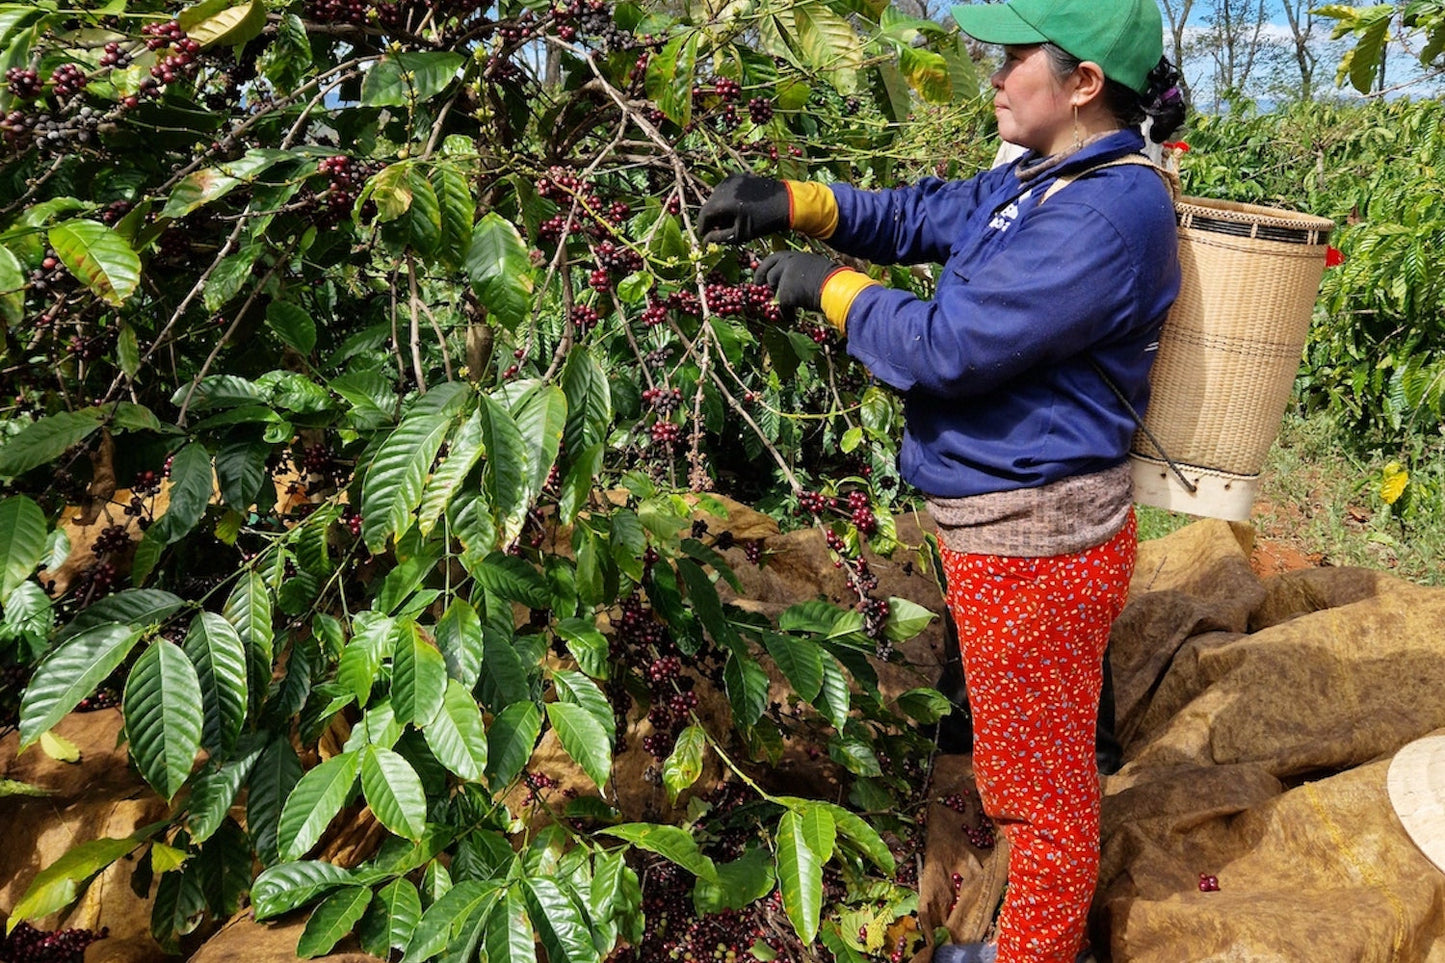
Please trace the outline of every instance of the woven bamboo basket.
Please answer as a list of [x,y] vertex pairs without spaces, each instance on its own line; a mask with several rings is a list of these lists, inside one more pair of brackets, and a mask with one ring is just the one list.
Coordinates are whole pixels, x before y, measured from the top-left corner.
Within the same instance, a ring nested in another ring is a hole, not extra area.
[[[1275,440],[1294,383],[1324,267],[1331,220],[1308,215],[1233,202],[1185,197],[1176,202],[1182,283],[1180,293],[1165,322],[1151,378],[1152,395],[1143,424],[1160,444],[1156,447],[1142,430],[1136,434],[1132,450],[1136,502],[1178,511],[1233,520],[1248,520],[1266,454]],[[1166,464],[1166,452],[1196,489],[1192,493]]]

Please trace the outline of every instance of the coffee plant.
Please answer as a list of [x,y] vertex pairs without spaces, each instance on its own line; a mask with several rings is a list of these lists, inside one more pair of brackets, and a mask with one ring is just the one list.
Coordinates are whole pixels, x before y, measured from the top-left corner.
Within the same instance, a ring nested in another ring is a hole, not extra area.
[[[856,959],[902,954],[884,930],[911,907],[907,815],[923,784],[915,721],[932,722],[946,704],[929,689],[882,701],[875,666],[930,619],[926,610],[880,596],[863,551],[897,551],[895,444],[901,410],[822,326],[785,327],[750,267],[766,251],[698,246],[692,217],[713,183],[735,169],[872,186],[975,166],[990,154],[977,72],[957,34],[879,3],[835,0],[660,4],[587,0],[221,0],[60,4],[0,4],[0,482],[0,711],[27,748],[72,710],[120,703],[132,762],[171,814],[131,836],[87,841],[38,874],[8,925],[53,914],[111,862],[133,857],[159,943],[179,952],[248,902],[258,920],[308,910],[300,954],[324,954],[351,932],[375,955],[454,959],[582,961],[735,956]],[[772,621],[725,601],[736,564],[768,564],[762,546],[733,538],[719,493],[824,533],[857,598],[853,607],[803,599]],[[846,804],[782,793],[767,779],[787,740],[801,735],[848,778]],[[612,764],[639,724],[654,779],[685,816],[654,821],[618,809]],[[337,817],[367,808],[388,839],[354,866],[316,858]],[[530,761],[540,740],[553,739],[596,789],[569,793]],[[103,523],[91,544],[69,544],[61,515]],[[928,276],[899,270],[889,280],[926,292]],[[770,700],[770,664],[789,687],[785,702]],[[726,774],[716,787],[699,783],[706,762]]]

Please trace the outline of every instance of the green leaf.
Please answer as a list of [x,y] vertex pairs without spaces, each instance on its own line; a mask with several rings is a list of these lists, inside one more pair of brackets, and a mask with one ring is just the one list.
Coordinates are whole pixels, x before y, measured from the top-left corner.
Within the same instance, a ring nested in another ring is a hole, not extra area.
[[932,724],[953,710],[952,704],[942,693],[930,688],[915,688],[900,694],[897,700],[898,709],[916,722],[925,725]]
[[266,324],[284,343],[303,356],[309,356],[316,344],[317,334],[315,322],[305,310],[298,305],[282,301],[273,301],[268,306],[266,312]]
[[404,532],[410,524],[410,516],[420,502],[424,482],[453,422],[445,413],[424,413],[405,418],[380,447],[367,472],[362,488],[362,537],[369,550],[376,554],[382,550],[389,535]]
[[248,665],[254,666],[262,676],[253,681],[263,687],[269,683],[273,658],[272,607],[269,591],[260,573],[254,569],[247,569],[241,575],[223,607],[222,615],[236,630],[245,645],[248,655]]
[[202,774],[193,781],[188,801],[187,825],[192,841],[202,843],[218,830],[226,818],[242,785],[250,775],[262,753],[262,744],[253,741],[247,751],[234,760]]
[[567,415],[567,402],[562,389],[552,385],[543,385],[528,394],[515,406],[514,415],[526,454],[527,474],[524,499],[529,502],[540,493],[554,463],[560,447]]
[[814,641],[776,633],[764,633],[763,637],[766,649],[802,699],[810,703],[818,697],[823,681],[822,650]]
[[0,450],[0,478],[15,477],[57,459],[68,449],[82,441],[102,425],[100,418],[91,412],[67,412],[63,411],[42,418],[26,427],[8,440]]
[[520,894],[510,888],[492,907],[486,922],[485,946],[487,963],[534,963],[536,955],[532,923],[526,912],[526,905]]
[[869,824],[856,814],[836,805],[820,801],[798,800],[799,804],[823,808],[831,817],[837,830],[878,867],[890,876],[896,869],[896,861],[882,838]]
[[19,724],[20,746],[22,750],[32,744],[86,697],[123,662],[139,638],[140,632],[125,624],[106,624],[88,630],[67,640],[40,663],[22,697]]
[[363,949],[374,956],[389,960],[392,950],[405,950],[422,916],[421,900],[415,885],[405,878],[398,878],[377,892],[361,921],[357,931]]
[[0,323],[15,325],[21,323],[24,318],[25,289],[27,284],[26,274],[20,261],[10,249],[0,244]]
[[701,879],[694,885],[693,896],[694,906],[699,913],[718,913],[728,910],[740,910],[771,892],[775,885],[772,855],[763,846],[750,847],[740,858],[716,867],[719,880],[716,884]]
[[341,939],[350,934],[354,926],[362,917],[371,901],[372,891],[368,886],[348,885],[328,894],[312,913],[298,942],[296,952],[301,958],[309,958],[329,953]]
[[440,711],[447,686],[446,664],[441,654],[426,638],[419,627],[412,622],[400,628],[393,658],[393,673],[391,699],[398,722],[404,725],[410,723],[419,728],[425,728]]
[[176,452],[171,463],[170,498],[166,513],[156,522],[161,531],[160,536],[166,544],[174,543],[191,531],[204,513],[212,495],[213,476],[210,452],[200,443],[190,443]]
[[516,227],[494,211],[490,211],[478,221],[472,233],[465,260],[465,267],[473,289],[482,305],[508,330],[514,330],[530,313],[533,284],[533,270],[527,247]]
[[361,90],[362,105],[370,107],[389,106],[405,106],[423,102],[442,92],[452,81],[465,60],[460,54],[448,52],[402,52],[386,56],[374,64],[364,77]]
[[936,616],[934,612],[907,599],[895,596],[889,598],[889,612],[884,629],[886,637],[894,641],[905,641],[914,637],[925,628]]
[[204,611],[193,618],[183,645],[185,652],[196,668],[205,720],[201,745],[213,755],[228,753],[235,745],[245,718],[248,694],[245,646],[235,628],[220,615]]
[[299,860],[319,841],[326,828],[350,796],[360,767],[360,754],[356,752],[343,752],[321,763],[304,774],[289,794],[281,812],[277,829],[277,845],[280,858],[287,861]]
[[177,596],[161,590],[127,589],[99,600],[83,610],[59,633],[57,641],[63,641],[96,627],[118,622],[128,623],[139,629],[161,623],[185,604]]
[[0,606],[7,604],[12,593],[29,578],[46,554],[47,525],[45,514],[34,501],[18,494],[0,501]]
[[736,631],[729,622],[721,604],[716,588],[701,567],[690,559],[679,559],[676,563],[677,573],[681,576],[687,587],[687,598],[693,612],[718,644],[729,649],[735,648],[742,643]]
[[475,686],[479,677],[483,655],[482,629],[479,614],[465,599],[455,598],[436,626],[436,641],[445,661],[448,675],[469,691]]
[[473,574],[490,595],[511,602],[518,602],[530,608],[540,610],[548,608],[550,601],[550,591],[544,576],[530,563],[524,559],[499,552],[493,552],[474,570]]
[[383,661],[390,652],[394,623],[390,619],[372,611],[357,619],[353,637],[346,645],[338,662],[336,682],[355,695],[359,706],[366,706]]
[[116,348],[117,361],[122,371],[127,378],[134,379],[140,368],[140,359],[139,346],[134,329],[128,324],[122,322],[118,325]]
[[[266,478],[266,464],[273,446],[261,441],[242,440],[224,445],[217,454],[215,461],[216,472],[222,497],[226,505],[237,512],[245,512],[254,504]],[[282,418],[273,411],[263,407],[250,407],[241,409],[234,409],[226,414],[241,414],[256,413],[258,420],[279,424]]]
[[165,218],[181,218],[195,210],[224,196],[238,186],[254,181],[259,175],[280,162],[293,159],[297,156],[287,151],[271,149],[252,149],[240,158],[215,166],[195,171],[183,178],[172,191],[159,216]]
[[452,499],[483,454],[481,416],[479,412],[474,412],[447,441],[448,453],[425,483],[418,507],[418,529],[423,536],[429,536],[438,520],[447,509]]
[[558,668],[553,671],[552,678],[560,699],[565,702],[581,706],[589,712],[608,735],[609,746],[615,740],[616,732],[615,714],[612,705],[606,696],[593,680],[581,673]]
[[265,746],[250,776],[246,805],[246,825],[257,853],[265,864],[274,863],[277,858],[277,832],[280,816],[286,800],[303,775],[301,763],[286,733],[277,733]]
[[612,765],[608,735],[605,729],[587,709],[579,705],[561,702],[553,702],[546,705],[548,718],[567,754],[578,763],[599,788],[605,787]]
[[128,675],[123,698],[126,735],[131,745],[131,754],[144,778],[167,801],[171,800],[188,778],[200,747],[204,716],[201,690],[195,667],[177,645],[159,637],[141,654]]
[[267,9],[264,0],[248,0],[236,4],[229,0],[203,0],[181,12],[178,17],[179,24],[191,39],[195,40],[205,49],[217,46],[239,47],[258,37],[265,26]]
[[[464,880],[446,890],[426,910],[408,942],[403,963],[428,960],[442,952],[469,923],[472,918],[479,914],[484,918],[498,897],[501,886],[497,881]],[[444,878],[445,870],[439,862],[428,866],[428,873],[434,865]]]
[[712,860],[702,854],[690,833],[680,827],[648,823],[630,823],[599,829],[599,833],[618,837],[637,847],[663,857],[703,879],[715,883],[719,882],[717,870]]
[[510,704],[497,714],[488,733],[488,759],[486,777],[489,785],[495,792],[514,780],[533,753],[541,728],[541,715],[535,703],[527,701]]
[[404,175],[410,202],[405,212],[383,229],[383,239],[393,246],[406,246],[426,257],[434,253],[441,237],[441,216],[435,192],[425,173],[420,167],[412,165],[405,168]]
[[692,31],[675,36],[649,60],[644,82],[647,95],[667,117],[680,127],[685,127],[691,120],[692,96],[696,67],[698,35]]
[[580,669],[590,677],[605,679],[609,676],[610,642],[596,627],[595,621],[577,618],[560,620],[554,627],[558,636],[566,642],[568,650],[576,660]]
[[533,910],[531,916],[550,963],[598,963],[600,956],[591,936],[585,917],[574,901],[557,881],[544,877],[528,877],[525,881],[530,898],[529,902]]
[[754,660],[737,649],[729,654],[724,670],[724,681],[728,697],[737,721],[748,727],[757,725],[767,707],[770,682],[767,672]]
[[251,891],[251,900],[254,917],[259,921],[270,919],[297,908],[330,891],[354,883],[355,879],[351,871],[326,862],[312,861],[282,863],[265,869],[257,876]]
[[112,306],[118,306],[126,301],[138,285],[141,265],[139,257],[125,239],[100,222],[80,219],[63,222],[51,228],[48,233],[49,243],[69,272],[87,286],[94,294]]
[[823,681],[818,698],[815,704],[836,729],[841,731],[847,723],[850,703],[850,695],[848,682],[837,660],[830,654],[824,653],[821,658],[823,673]]
[[564,429],[564,439],[567,451],[574,458],[589,447],[605,442],[608,427],[612,418],[612,403],[610,386],[605,372],[590,350],[585,346],[577,346],[570,351],[563,367],[561,383],[567,404],[567,417]]
[[831,742],[828,748],[830,757],[856,775],[869,778],[882,776],[881,766],[871,746],[864,740],[852,737],[844,737]]
[[487,767],[488,753],[487,734],[480,711],[470,692],[454,679],[448,679],[441,709],[423,730],[427,744],[440,762],[462,780],[475,781],[482,779]]
[[462,267],[474,225],[475,203],[464,175],[452,166],[441,165],[431,171],[431,183],[438,201],[440,217],[440,237],[436,252],[445,265],[454,270]]
[[705,732],[699,725],[689,725],[678,735],[673,750],[663,765],[663,782],[667,789],[670,801],[675,803],[679,794],[693,784],[702,774],[703,758],[707,743]]
[[103,838],[84,842],[68,850],[53,863],[38,873],[11,912],[6,925],[7,935],[23,920],[39,920],[67,906],[76,899],[82,887],[103,870],[136,848],[138,841],[133,837],[121,838]]
[[822,858],[809,846],[804,830],[803,819],[794,811],[790,810],[782,814],[777,837],[777,875],[785,911],[795,930],[805,944],[810,944],[817,935],[822,901]]
[[361,779],[365,799],[382,825],[395,834],[414,841],[420,839],[426,825],[426,796],[416,772],[404,757],[394,751],[372,745],[362,754]]

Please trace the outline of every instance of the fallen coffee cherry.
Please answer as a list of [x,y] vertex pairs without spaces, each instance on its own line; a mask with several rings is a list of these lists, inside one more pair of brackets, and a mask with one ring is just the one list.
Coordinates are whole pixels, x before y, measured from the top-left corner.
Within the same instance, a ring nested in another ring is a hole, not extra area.
[[1199,877],[1199,890],[1202,892],[1217,892],[1219,887],[1217,876],[1208,874],[1201,873]]

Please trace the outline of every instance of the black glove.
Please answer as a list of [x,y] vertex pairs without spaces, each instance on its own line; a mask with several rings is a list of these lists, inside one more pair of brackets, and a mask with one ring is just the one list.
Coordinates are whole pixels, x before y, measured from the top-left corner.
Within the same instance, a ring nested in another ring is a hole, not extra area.
[[754,272],[754,284],[765,284],[774,290],[777,302],[783,308],[785,317],[790,321],[796,316],[796,309],[821,310],[821,294],[825,281],[843,266],[822,255],[796,251],[784,251],[770,254]]
[[698,228],[705,243],[741,243],[790,227],[790,200],[788,190],[782,181],[744,173],[736,173],[725,178],[701,207]]

